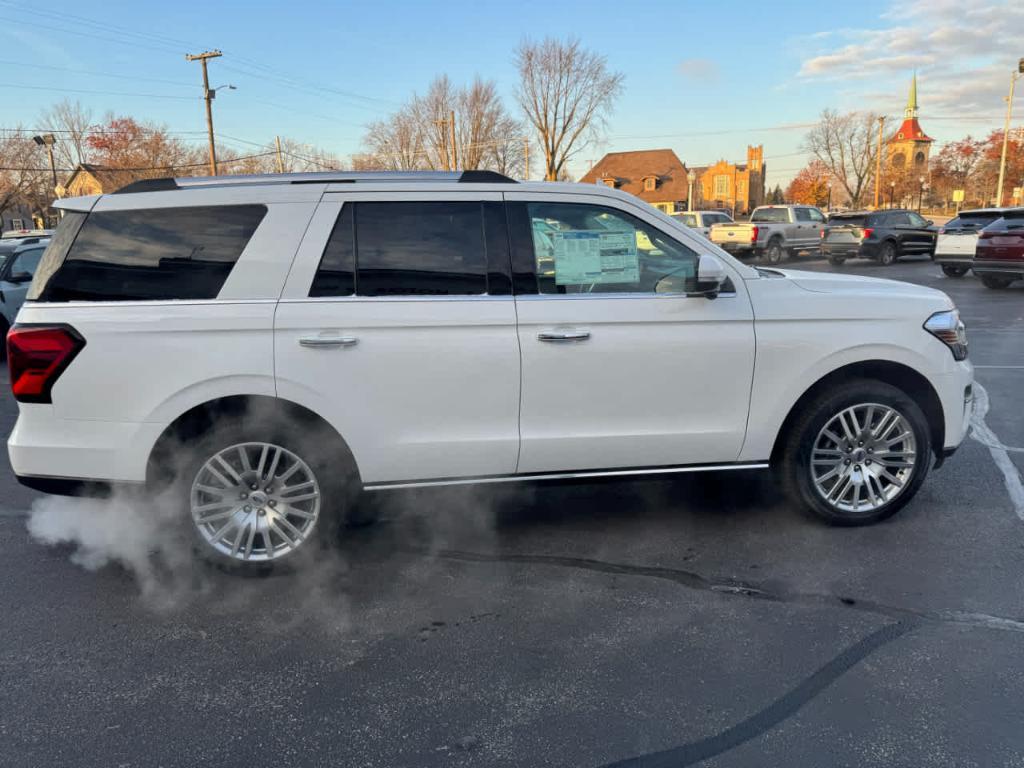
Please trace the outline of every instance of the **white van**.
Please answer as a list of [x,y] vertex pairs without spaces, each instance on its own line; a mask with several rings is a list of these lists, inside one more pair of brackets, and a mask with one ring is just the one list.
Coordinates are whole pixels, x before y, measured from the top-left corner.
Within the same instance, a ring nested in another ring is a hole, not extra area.
[[964,439],[972,382],[965,331],[951,300],[937,291],[893,281],[753,268],[740,263],[677,221],[625,193],[596,185],[516,182],[488,171],[456,173],[339,173],[146,180],[109,195],[57,201],[65,212],[8,339],[12,388],[21,412],[8,444],[12,465],[22,483],[51,492],[76,492],[117,484],[172,485],[202,552],[225,563],[254,568],[289,557],[351,513],[354,493],[416,486],[775,468],[797,503],[834,524],[865,524],[891,515],[914,496],[932,463],[941,462]]

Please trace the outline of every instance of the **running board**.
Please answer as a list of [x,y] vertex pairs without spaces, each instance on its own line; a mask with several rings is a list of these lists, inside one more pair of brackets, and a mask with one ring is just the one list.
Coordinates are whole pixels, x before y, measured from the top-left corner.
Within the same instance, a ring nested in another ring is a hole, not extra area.
[[692,465],[635,469],[605,470],[581,470],[568,472],[474,477],[387,483],[374,483],[365,485],[363,490],[370,491],[421,488],[427,487],[520,482],[593,478],[602,477],[621,477],[684,473],[741,470],[767,469],[770,465],[766,462],[757,463],[738,463],[711,465]]

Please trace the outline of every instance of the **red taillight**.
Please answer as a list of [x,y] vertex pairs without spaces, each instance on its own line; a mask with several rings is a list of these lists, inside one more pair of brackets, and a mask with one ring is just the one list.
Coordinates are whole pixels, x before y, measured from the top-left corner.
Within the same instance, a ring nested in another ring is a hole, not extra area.
[[820,238],[823,239],[826,237],[826,232],[827,230],[824,226],[820,231]]
[[8,364],[13,395],[19,402],[50,403],[52,388],[57,379],[85,345],[85,341],[72,327],[63,325],[44,326],[26,325],[16,325],[8,332],[7,339]]
[[873,232],[873,228],[862,228],[861,232],[862,234],[862,239],[868,239],[872,236]]
[[756,226],[751,226],[751,243],[756,243],[758,239],[759,232],[759,228]]
[[978,234],[979,240],[991,239],[995,237],[997,233],[983,230]]

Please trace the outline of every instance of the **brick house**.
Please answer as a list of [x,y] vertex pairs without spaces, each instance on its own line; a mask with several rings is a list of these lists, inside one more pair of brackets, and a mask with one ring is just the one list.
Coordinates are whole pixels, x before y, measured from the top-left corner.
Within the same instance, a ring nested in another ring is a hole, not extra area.
[[667,213],[686,209],[689,189],[688,170],[672,149],[657,149],[608,153],[580,179],[581,183],[602,183],[631,193]]
[[736,213],[748,213],[754,208],[765,203],[765,179],[766,167],[764,163],[763,145],[747,146],[747,162],[743,164],[735,164],[722,160],[711,166],[693,168],[699,177],[699,189],[695,191],[695,208],[712,209],[716,208],[727,209]]

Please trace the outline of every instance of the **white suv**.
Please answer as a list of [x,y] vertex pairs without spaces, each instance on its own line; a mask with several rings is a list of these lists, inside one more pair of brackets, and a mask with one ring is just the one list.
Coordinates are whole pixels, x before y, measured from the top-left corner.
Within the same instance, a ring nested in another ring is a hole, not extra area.
[[317,174],[144,181],[110,195],[58,201],[65,213],[8,339],[12,385],[21,413],[8,445],[13,468],[24,484],[57,493],[120,484],[171,485],[204,553],[226,563],[252,567],[287,558],[352,513],[355,492],[434,485],[775,467],[793,499],[833,524],[862,524],[891,515],[914,495],[930,467],[952,452],[964,438],[972,385],[964,328],[947,295],[890,280],[748,268],[672,218],[620,191],[593,185],[517,182],[489,172],[383,174]]

